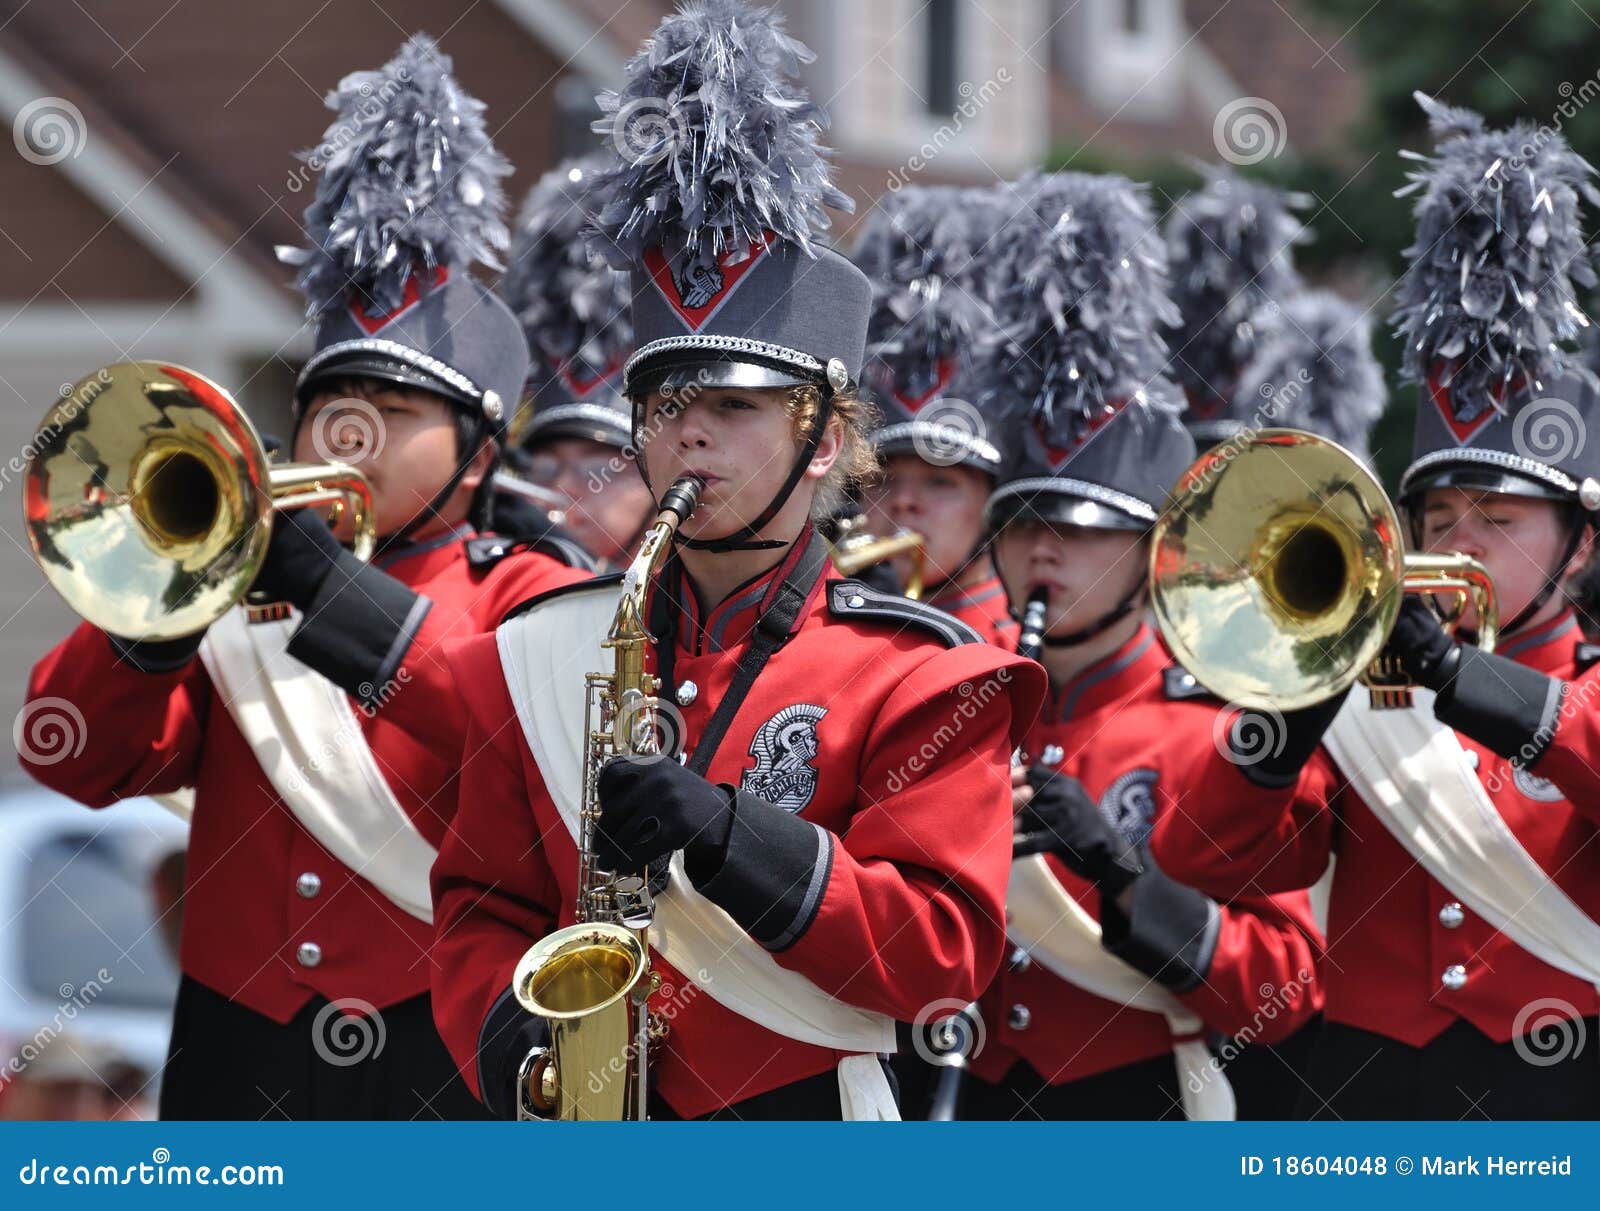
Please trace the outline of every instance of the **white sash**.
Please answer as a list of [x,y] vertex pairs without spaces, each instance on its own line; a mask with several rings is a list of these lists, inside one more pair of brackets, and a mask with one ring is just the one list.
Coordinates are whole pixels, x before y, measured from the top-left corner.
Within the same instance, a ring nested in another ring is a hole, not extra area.
[[1569,898],[1520,843],[1482,786],[1454,731],[1433,717],[1433,693],[1418,689],[1413,708],[1373,711],[1366,693],[1352,693],[1323,740],[1346,779],[1381,822],[1435,879],[1502,933],[1543,962],[1600,987],[1600,926]]
[[[248,623],[243,607],[235,607],[210,627],[199,651],[216,691],[277,792],[311,834],[341,862],[369,882],[405,912],[422,921],[432,923],[429,871],[436,853],[396,799],[369,746],[359,720],[343,690],[286,653],[298,614],[280,622]],[[157,797],[163,805],[187,818],[193,810],[193,790]]]
[[1172,993],[1101,947],[1101,927],[1060,883],[1039,854],[1013,861],[1007,892],[1008,934],[1054,975],[1098,997],[1139,1010],[1162,1014],[1169,1024],[1186,1117],[1192,1121],[1230,1121],[1236,1117],[1235,1099],[1230,1083],[1205,1044],[1203,1022]]
[[[876,1053],[895,1051],[895,1025],[888,1016],[839,1002],[798,972],[782,967],[722,909],[695,890],[684,872],[681,853],[672,856],[670,888],[656,899],[650,945],[671,965],[724,1007],[785,1037],[833,1050],[863,1053],[845,1058],[837,1067],[845,1119],[899,1119],[895,1103]],[[575,839],[578,833],[584,747],[582,707],[586,673],[609,668],[609,658],[600,645],[612,622],[620,592],[617,583],[567,593],[502,625],[497,632],[499,654],[523,732],[561,819]]]

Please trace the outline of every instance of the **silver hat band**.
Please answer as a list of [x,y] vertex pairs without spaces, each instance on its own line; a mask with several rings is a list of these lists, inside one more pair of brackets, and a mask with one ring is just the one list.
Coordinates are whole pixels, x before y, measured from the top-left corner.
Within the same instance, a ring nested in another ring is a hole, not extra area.
[[297,379],[297,389],[331,359],[350,353],[373,353],[413,366],[430,374],[473,399],[481,399],[484,393],[473,381],[454,368],[439,360],[401,343],[381,338],[364,338],[339,342],[318,351],[308,360]]
[[597,404],[582,402],[572,402],[543,409],[536,409],[535,414],[529,423],[527,434],[531,435],[548,426],[569,421],[589,422],[616,429],[626,438],[631,438],[631,422],[629,417],[616,409]]
[[821,376],[826,368],[823,362],[810,355],[787,347],[749,338],[712,335],[690,335],[658,339],[639,348],[628,360],[624,368],[625,389],[637,368],[647,360],[658,355],[682,351],[702,351],[722,354],[747,355],[778,361],[795,367],[808,375]]
[[1485,465],[1515,472],[1540,481],[1566,492],[1577,494],[1580,484],[1569,475],[1547,464],[1509,452],[1492,449],[1468,449],[1434,451],[1416,460],[1405,470],[1400,483],[1400,494],[1405,495],[1410,489],[1412,481],[1420,474],[1437,466],[1461,463]]
[[1157,519],[1156,510],[1149,504],[1132,496],[1089,481],[1062,477],[1044,476],[1013,481],[996,490],[989,499],[989,508],[1010,497],[1039,492],[1048,492],[1079,497],[1117,509],[1139,520],[1152,523]]
[[889,445],[909,441],[915,446],[921,443],[931,443],[941,450],[953,447],[964,449],[994,469],[999,469],[1002,455],[992,443],[981,437],[954,426],[943,425],[926,421],[911,421],[884,426],[873,434],[873,445],[880,450]]

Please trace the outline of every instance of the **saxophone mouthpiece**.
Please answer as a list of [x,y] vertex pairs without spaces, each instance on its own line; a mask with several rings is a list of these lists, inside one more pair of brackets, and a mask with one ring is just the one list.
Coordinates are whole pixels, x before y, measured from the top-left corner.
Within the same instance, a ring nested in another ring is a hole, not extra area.
[[676,514],[680,523],[687,520],[697,506],[700,495],[704,488],[704,481],[696,475],[686,475],[674,481],[663,494],[659,508],[661,513],[671,512]]

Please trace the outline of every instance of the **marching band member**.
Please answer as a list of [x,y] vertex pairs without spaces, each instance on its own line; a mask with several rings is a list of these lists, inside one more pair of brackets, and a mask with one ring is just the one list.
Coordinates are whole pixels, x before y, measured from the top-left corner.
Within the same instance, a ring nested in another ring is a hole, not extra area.
[[1327,1022],[1312,1062],[1304,1113],[1345,1118],[1594,1118],[1600,1109],[1594,1052],[1573,1043],[1595,1028],[1600,974],[1600,851],[1596,847],[1596,675],[1577,659],[1578,630],[1561,592],[1589,555],[1600,494],[1600,451],[1581,434],[1600,415],[1591,382],[1563,349],[1582,323],[1573,284],[1594,285],[1578,217],[1582,196],[1597,201],[1588,166],[1558,137],[1526,127],[1487,131],[1480,116],[1420,97],[1440,145],[1413,174],[1418,230],[1395,318],[1406,341],[1406,371],[1422,383],[1412,461],[1401,480],[1400,502],[1417,548],[1472,556],[1491,574],[1501,623],[1493,655],[1472,643],[1478,609],[1469,605],[1453,637],[1418,597],[1404,599],[1386,649],[1419,688],[1410,709],[1376,710],[1363,689],[1284,716],[1275,744],[1259,759],[1197,761],[1187,808],[1158,822],[1154,850],[1166,868],[1209,889],[1303,887],[1318,878],[1332,855]]
[[365,565],[341,547],[323,519],[308,509],[277,514],[255,587],[294,608],[288,621],[260,621],[238,606],[202,633],[163,643],[107,634],[83,623],[34,669],[29,702],[63,698],[81,712],[90,740],[77,754],[23,761],[39,781],[97,808],[129,796],[194,789],[181,948],[182,980],[161,1096],[163,1118],[472,1118],[482,1115],[438,1040],[429,1003],[431,912],[426,873],[452,810],[463,729],[441,643],[494,625],[513,601],[582,577],[549,554],[518,552],[469,524],[502,438],[505,403],[521,392],[528,360],[516,319],[469,271],[505,242],[498,180],[510,170],[486,138],[479,102],[462,92],[432,40],[417,35],[382,70],[348,75],[327,101],[340,115],[326,138],[333,149],[308,212],[300,281],[317,324],[316,350],[296,381],[294,453],[319,461],[335,451],[360,467],[371,485],[380,555]]
[[[827,205],[846,205],[817,143],[821,113],[790,79],[809,51],[786,35],[777,16],[728,0],[703,0],[666,19],[628,67],[625,88],[601,98],[603,112],[625,121],[640,99],[671,102],[674,138],[624,159],[604,175],[599,236],[631,259],[637,348],[624,373],[642,472],[656,494],[691,473],[705,489],[646,605],[655,663],[686,761],[614,758],[598,776],[598,865],[627,874],[674,859],[650,937],[662,983],[650,1005],[666,1036],[651,1046],[652,1117],[898,1117],[879,1053],[894,1050],[894,1026],[937,1000],[973,996],[999,963],[1010,834],[1008,759],[1020,724],[1037,710],[1042,677],[939,611],[829,576],[827,553],[813,526],[873,464],[859,383],[871,287],[850,261],[818,243]],[[432,953],[436,1012],[444,1038],[473,1088],[497,1116],[510,1117],[534,1092],[517,1076],[546,1029],[512,997],[512,972],[530,942],[573,920],[578,860],[572,782],[546,773],[584,689],[562,627],[586,612],[610,620],[617,584],[535,600],[491,637],[463,642],[451,655],[471,713],[459,811],[433,872],[440,935]]]
[[1158,373],[1166,358],[1158,332],[1168,313],[1164,267],[1143,190],[1122,178],[1063,174],[1025,179],[1018,187],[1019,212],[1003,229],[993,298],[1003,339],[993,389],[1004,412],[1009,458],[988,507],[998,569],[1015,608],[1040,596],[1045,604],[1040,658],[1050,674],[1050,696],[1024,741],[1025,767],[1017,769],[1017,842],[1007,904],[1014,953],[979,1002],[987,1038],[973,1057],[964,1115],[973,1118],[1232,1118],[1234,1097],[1205,1043],[1210,1032],[1260,1044],[1277,1043],[1309,1020],[1319,1007],[1322,942],[1304,893],[1213,899],[1175,881],[1152,860],[1146,843],[1155,818],[1182,810],[1190,789],[1180,777],[1186,752],[1211,745],[1218,703],[1196,692],[1145,620],[1149,531],[1195,447],[1180,421],[1181,394]]
[[[597,155],[560,164],[532,188],[518,220],[502,293],[525,328],[533,367],[529,393],[531,415],[508,455],[508,464],[539,486],[552,489],[568,502],[561,511],[561,526],[604,568],[625,566],[651,515],[652,498],[632,459],[630,410],[619,391],[623,366],[632,348],[627,277],[587,247],[582,230],[593,214],[587,194],[602,159]],[[502,495],[495,517],[508,532],[542,534],[549,520],[521,501],[512,506]]]
[[[910,529],[924,537],[924,599],[972,626],[990,642],[1009,645],[1016,629],[988,550],[983,508],[1000,463],[1000,450],[985,429],[970,389],[974,345],[988,327],[984,308],[974,289],[976,273],[998,219],[993,194],[973,189],[908,187],[881,198],[863,226],[854,259],[874,285],[868,332],[869,382],[886,421],[874,434],[874,448],[885,466],[881,477],[863,491],[863,511],[886,522],[874,530]],[[895,561],[904,583],[910,566],[907,557]]]
[[1280,305],[1303,288],[1293,262],[1293,248],[1309,237],[1293,211],[1307,199],[1240,176],[1222,166],[1206,166],[1206,185],[1178,200],[1165,220],[1164,233],[1170,265],[1171,297],[1179,316],[1166,330],[1171,353],[1167,374],[1182,387],[1188,402],[1184,420],[1202,450],[1246,428],[1261,404],[1241,388],[1240,377],[1263,340],[1284,328]]

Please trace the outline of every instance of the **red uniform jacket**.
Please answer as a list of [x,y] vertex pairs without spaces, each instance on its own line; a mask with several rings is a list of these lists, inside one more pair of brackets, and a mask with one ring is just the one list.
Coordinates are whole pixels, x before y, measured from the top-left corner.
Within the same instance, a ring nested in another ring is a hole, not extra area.
[[[1214,750],[1196,753],[1195,795],[1157,825],[1154,850],[1163,866],[1198,886],[1223,892],[1243,887],[1271,891],[1307,886],[1323,874],[1331,854],[1336,856],[1329,908],[1327,1018],[1421,1047],[1461,1018],[1498,1043],[1527,1031],[1515,1025],[1520,1011],[1537,998],[1560,998],[1588,1017],[1600,1011],[1595,988],[1537,960],[1482,920],[1416,863],[1349,787],[1325,749],[1318,750],[1293,786],[1278,791],[1257,787]],[[1600,718],[1595,706],[1600,674],[1588,671],[1571,683],[1550,746],[1527,773],[1515,773],[1507,761],[1466,736],[1457,733],[1486,790],[1521,843],[1570,897],[1590,915],[1600,919],[1600,849],[1594,833],[1600,818]],[[1547,674],[1573,681],[1578,631],[1570,612],[1505,642],[1499,653]]]
[[928,599],[928,603],[945,611],[975,629],[985,641],[1010,650],[1015,650],[1018,624],[1010,615],[1008,602],[1003,585],[997,575],[992,575],[976,584],[965,589],[949,583],[938,587]]
[[[1144,625],[1128,643],[1053,693],[1024,747],[1030,763],[1046,762],[1077,778],[1127,838],[1143,840],[1156,816],[1182,815],[1194,790],[1182,775],[1191,750],[1211,747],[1217,700],[1196,695],[1152,629]],[[1322,941],[1304,891],[1272,896],[1245,894],[1218,906],[1210,958],[1203,983],[1177,995],[1210,1030],[1263,1043],[1279,1042],[1320,1010]],[[988,1037],[973,1063],[974,1074],[995,1082],[1020,1058],[1052,1084],[1061,1084],[1171,1052],[1172,1036],[1165,1017],[1106,1001],[1056,977],[1035,960],[1006,964],[981,1001]],[[1092,915],[1100,913],[1098,891],[1051,856],[1051,870]]]
[[[788,642],[772,656],[733,719],[707,773],[710,781],[756,788],[777,740],[780,712],[800,704],[813,729],[800,747],[816,779],[788,808],[815,827],[804,832],[806,904],[777,924],[782,941],[762,940],[781,962],[839,999],[907,1021],[938,998],[972,998],[992,974],[1003,952],[1003,903],[1010,849],[1009,754],[1041,701],[1044,680],[1037,666],[988,646],[938,612],[845,582],[820,579]],[[453,646],[450,656],[471,711],[458,812],[433,870],[439,937],[434,954],[434,1009],[442,1037],[480,1097],[480,1035],[530,941],[572,921],[578,866],[576,845],[555,811],[517,719],[492,635]],[[680,1116],[693,1117],[832,1069],[840,1054],[787,1039],[734,1014],[659,960],[664,985],[651,1007],[670,1021],[670,1035],[652,1057],[653,1087]],[[678,687],[694,682],[699,693],[681,712],[689,752],[721,699],[779,574],[756,577],[706,614],[684,588],[673,675]],[[744,869],[781,870],[788,856],[764,852]],[[717,888],[721,873],[702,889],[714,900],[752,890]],[[951,648],[929,626],[968,640]],[[726,872],[745,833],[735,827]]]
[[[83,716],[86,738],[80,752],[51,763],[23,762],[40,782],[96,808],[130,796],[195,788],[180,961],[183,971],[209,988],[281,1023],[286,1022],[313,996],[362,999],[380,1008],[428,991],[433,928],[395,906],[371,884],[345,867],[313,838],[276,794],[197,657],[173,672],[145,673],[118,659],[103,632],[83,623],[34,668],[28,701],[54,697],[70,702]],[[381,706],[359,712],[363,733],[397,798],[429,841],[437,846],[454,811],[457,767],[464,738],[464,719],[441,647],[444,641],[493,628],[512,604],[534,593],[587,576],[542,554],[516,552],[480,571],[470,567],[464,542],[455,535],[398,555],[383,569],[432,602]]]

